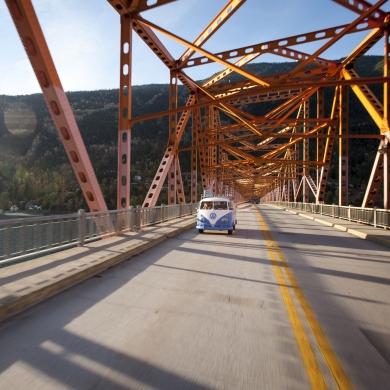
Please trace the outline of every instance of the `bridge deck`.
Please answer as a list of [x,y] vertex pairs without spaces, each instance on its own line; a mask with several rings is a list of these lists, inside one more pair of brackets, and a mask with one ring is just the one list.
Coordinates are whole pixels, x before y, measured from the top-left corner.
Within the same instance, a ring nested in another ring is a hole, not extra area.
[[[319,388],[321,383],[330,388],[337,388],[336,381],[344,387],[387,389],[390,382],[390,297],[389,290],[390,260],[385,246],[357,238],[328,226],[270,207],[245,205],[239,209],[239,224],[232,237],[223,232],[212,232],[201,235],[193,228],[168,240],[163,239],[177,228],[185,230],[190,220],[175,222],[181,226],[167,226],[160,244],[53,297],[0,323],[0,384],[0,388],[116,388],[120,389],[135,388],[203,388],[286,388],[290,389]],[[99,253],[102,261],[117,256],[125,257],[124,246],[133,244],[134,238],[149,243],[159,235],[157,227],[129,239],[115,238],[80,249],[53,254],[54,264],[42,259],[2,269],[1,303],[9,302],[16,285],[20,294],[35,281],[37,290],[52,278],[73,268],[72,261],[87,262]]]

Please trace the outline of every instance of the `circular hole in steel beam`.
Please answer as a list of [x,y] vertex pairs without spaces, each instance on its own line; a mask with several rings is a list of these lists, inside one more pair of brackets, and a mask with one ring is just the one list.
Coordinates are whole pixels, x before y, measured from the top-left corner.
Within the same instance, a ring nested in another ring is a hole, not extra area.
[[50,106],[52,111],[55,115],[59,115],[60,113],[60,112],[59,108],[57,104],[53,99],[51,102],[50,100]]
[[14,18],[15,19],[19,21],[23,19],[23,17],[18,5],[16,2],[17,1],[10,1],[9,4],[10,11]]
[[81,182],[86,183],[87,181],[85,174],[83,172],[79,172],[78,175]]
[[45,73],[42,71],[38,71],[37,74],[37,78],[39,82],[42,87],[47,88],[49,86],[49,82],[47,78]]
[[90,202],[94,201],[94,198],[91,192],[89,190],[88,192],[87,190],[86,195],[89,201],[92,201]]
[[76,163],[80,161],[79,160],[76,152],[74,151],[70,151],[69,153],[72,160],[72,161]]
[[66,128],[65,127],[61,127],[60,130],[61,133],[63,138],[66,140],[69,140],[70,138],[70,136]]
[[35,50],[35,46],[31,38],[27,37],[23,40],[23,41],[25,48],[28,54],[34,57],[37,55],[36,48]]

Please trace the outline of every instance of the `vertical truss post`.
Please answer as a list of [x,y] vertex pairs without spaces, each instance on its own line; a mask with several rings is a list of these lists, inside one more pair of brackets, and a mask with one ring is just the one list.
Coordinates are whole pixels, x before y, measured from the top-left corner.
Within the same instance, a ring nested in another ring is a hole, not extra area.
[[75,119],[67,97],[63,89],[48,47],[32,4],[30,0],[6,0],[9,11],[41,88],[47,105],[79,184],[89,208],[92,211],[97,211],[108,210],[102,194]]
[[198,150],[197,148],[199,143],[198,140],[198,134],[200,133],[201,125],[200,110],[201,109],[197,108],[192,110],[192,140],[191,163],[191,203],[197,203],[197,178],[198,156]]
[[175,176],[176,184],[177,198],[180,204],[184,204],[186,203],[184,190],[182,176],[181,172],[180,163],[178,156],[176,158],[176,167]]
[[[176,184],[177,182],[176,178],[177,168],[177,150],[176,152],[177,144],[173,152],[175,156],[171,164],[168,174],[168,205],[176,204],[176,196],[177,188]],[[169,109],[176,109],[178,105],[178,71],[170,71],[170,82],[169,105]],[[169,114],[169,145],[175,145],[175,139],[177,123],[177,113]]]
[[[296,189],[295,190],[294,199],[295,203],[298,199],[299,193],[299,186],[300,188],[299,181],[299,176],[302,174],[300,166],[298,169],[297,164],[294,164],[295,178]],[[294,155],[294,159],[296,160],[300,160],[301,158],[301,142],[297,142],[294,146],[295,151]],[[297,119],[303,117],[303,107],[301,104],[297,115]],[[296,125],[295,128],[294,132],[296,133],[301,130],[301,126]]]
[[[326,140],[323,158],[324,165],[322,166],[321,171],[320,180],[317,189],[316,203],[324,203],[325,199],[325,192],[329,174],[329,169],[331,161],[333,151],[334,143],[334,137],[332,137],[336,132],[336,127],[332,124],[328,129],[328,137]],[[339,87],[336,87],[334,97],[331,114],[331,120],[338,119],[339,109],[338,111],[339,101]]]
[[390,145],[387,141],[387,143],[383,157],[384,161],[383,160],[384,170],[383,193],[384,203],[384,209],[388,210],[389,208],[390,187],[389,186],[389,171],[390,167],[389,162],[389,156],[390,152],[389,147]]
[[[319,88],[317,92],[317,119],[324,118],[324,88]],[[318,138],[317,139],[317,161],[321,161],[322,162],[324,154],[324,147],[325,139],[320,137]],[[317,168],[317,176],[316,180],[317,190],[319,187],[319,183],[321,170]],[[324,135],[324,130],[322,127],[318,132],[319,136]],[[318,203],[318,197],[316,197],[316,203]],[[319,125],[319,122],[316,124]]]
[[[208,189],[211,189],[213,195],[215,195],[215,181],[214,168],[212,171],[210,167],[214,166],[213,153],[214,147],[209,145],[206,149],[206,158],[208,170]],[[214,107],[210,106],[206,109],[207,114],[206,119],[206,130],[211,130],[214,126],[213,127],[214,121]],[[206,143],[209,144],[209,141],[206,137]]]
[[[214,129],[218,127],[219,120],[219,113],[216,107],[211,107],[210,114],[211,127]],[[215,166],[217,163],[217,146],[213,145],[214,146],[209,147],[209,151],[210,163],[211,166]],[[212,185],[212,192],[215,196],[218,192],[219,188],[219,184],[217,174],[215,170],[213,170]],[[217,139],[219,135],[214,135],[213,138]]]
[[[302,175],[303,177],[303,201],[306,203],[310,202],[309,201],[309,186],[307,182],[306,176],[310,175],[309,169],[306,164],[303,167]],[[303,116],[305,119],[303,127],[303,133],[305,133],[309,131],[308,122],[307,124],[306,119],[310,117],[309,112],[309,102],[307,99],[303,104]],[[310,160],[309,151],[310,139],[308,138],[304,138],[303,143],[303,160],[304,164],[305,162]]]
[[[201,114],[200,116],[200,125],[198,128],[198,133],[197,137],[198,143],[199,163],[201,171],[202,181],[202,191],[208,189],[208,178],[206,173],[207,167],[206,150],[205,143],[206,145],[206,140],[203,133],[204,133],[205,119],[204,117],[203,120],[203,124],[201,118]],[[207,109],[206,111],[206,109],[204,111],[206,116]]]
[[117,189],[117,209],[126,208],[130,207],[130,190],[131,142],[131,128],[130,124],[132,104],[132,49],[132,17],[127,15],[127,17],[121,16],[120,21],[121,21],[120,72],[119,107],[119,113],[118,124],[119,128],[118,135],[118,166]]
[[339,109],[339,135],[341,136],[339,140],[339,205],[348,206],[348,191],[349,187],[348,182],[348,138],[344,137],[348,135],[349,131],[349,125],[348,120],[349,110],[348,106],[349,100],[348,101],[349,88],[344,86],[340,88]]
[[[224,168],[221,168],[220,170],[219,181],[219,185],[218,192],[221,194],[223,194],[224,179],[225,179]],[[217,158],[218,164],[223,164],[224,162],[224,150],[221,145],[217,147],[218,153],[217,151],[218,160]],[[221,141],[223,140],[223,135],[221,134],[218,136],[218,140]]]
[[177,190],[176,183],[177,161],[177,156],[175,155],[171,163],[170,168],[168,174],[168,205],[172,205],[176,204],[176,194]]
[[[390,151],[389,149],[390,131],[389,131],[385,142],[386,152],[384,155],[384,197],[384,208],[389,210],[389,199],[390,195],[389,180],[389,155]],[[385,33],[384,38],[384,76],[389,76],[389,71],[390,37],[390,27],[388,26]],[[383,102],[384,110],[384,120],[389,126],[389,83],[385,81],[384,86],[384,98]]]
[[287,197],[286,201],[289,202],[291,201],[291,180],[288,180],[287,183]]
[[[178,71],[170,71],[170,76],[169,109],[172,110],[178,107]],[[169,115],[169,143],[172,144],[175,142],[175,138],[177,125],[177,113],[173,113]]]
[[[213,181],[211,175],[212,177],[212,173],[209,168],[212,166],[212,162],[211,149],[208,145],[209,143],[209,139],[203,136],[201,139],[201,143],[203,147],[200,151],[200,158],[202,174],[202,184],[203,190],[212,189],[212,185]],[[213,125],[213,108],[211,106],[204,108],[204,127],[203,132],[207,132],[208,130],[212,129]]]

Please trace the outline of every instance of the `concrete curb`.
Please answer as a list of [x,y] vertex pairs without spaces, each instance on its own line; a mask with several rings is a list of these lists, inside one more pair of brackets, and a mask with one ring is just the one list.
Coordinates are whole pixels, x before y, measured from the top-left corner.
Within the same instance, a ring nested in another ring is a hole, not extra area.
[[349,228],[338,223],[333,223],[311,215],[306,213],[302,213],[281,207],[273,205],[267,205],[297,215],[298,215],[304,218],[315,221],[322,224],[332,227],[341,231],[347,232],[362,239],[378,243],[385,246],[390,247],[390,238],[386,239],[374,234],[367,233],[351,228]]
[[98,263],[81,270],[77,269],[71,274],[62,278],[50,281],[45,285],[40,286],[28,293],[18,296],[10,295],[8,300],[3,298],[0,304],[0,322],[38,303],[95,275],[119,263],[164,241],[196,226],[196,222],[192,221],[182,226],[174,228],[170,231],[162,233],[155,233],[156,237],[154,237],[149,241],[140,243],[131,249],[118,254],[114,254],[110,257],[102,260]]

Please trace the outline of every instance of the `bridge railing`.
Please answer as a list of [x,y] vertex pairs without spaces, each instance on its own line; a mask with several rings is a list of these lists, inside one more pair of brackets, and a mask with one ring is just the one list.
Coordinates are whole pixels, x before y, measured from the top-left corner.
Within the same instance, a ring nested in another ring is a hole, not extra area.
[[101,238],[138,230],[142,228],[189,215],[196,214],[197,204],[180,204],[167,206],[163,205],[157,207],[145,208],[139,207],[119,210],[96,212],[87,212],[81,210],[76,214],[32,217],[4,220],[0,220],[0,266],[7,263],[39,257],[45,254],[77,246],[83,246],[85,243],[101,239]]
[[365,208],[350,206],[346,206],[319,204],[311,203],[291,202],[269,201],[263,203],[276,205],[276,206],[288,209],[293,209],[318,214],[346,220],[375,226],[376,227],[390,228],[390,210],[380,209],[375,207],[373,208]]

